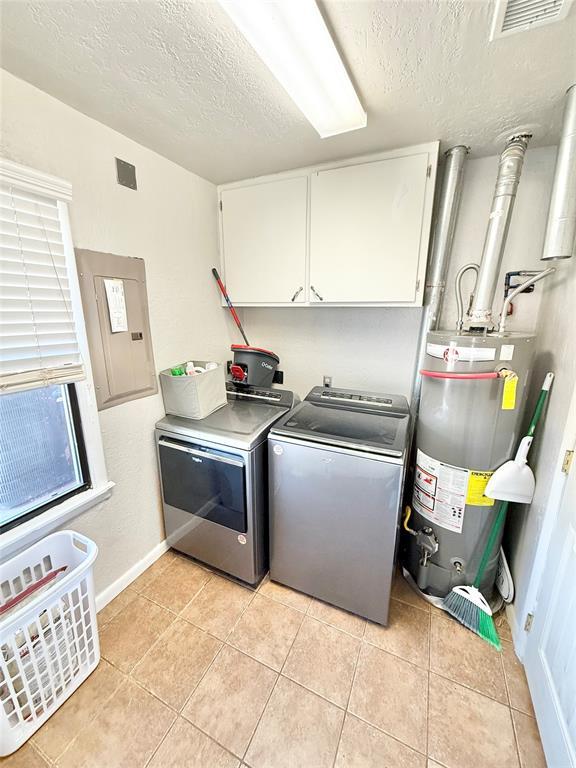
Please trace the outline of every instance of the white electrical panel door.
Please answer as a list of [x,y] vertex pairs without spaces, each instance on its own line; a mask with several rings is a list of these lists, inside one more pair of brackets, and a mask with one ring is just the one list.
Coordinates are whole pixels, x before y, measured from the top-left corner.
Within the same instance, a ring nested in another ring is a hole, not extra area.
[[311,184],[310,298],[310,302],[369,303],[412,303],[416,301],[418,276],[421,259],[425,262],[427,242],[422,244],[429,154],[425,153],[399,157],[312,173]]
[[303,303],[306,299],[307,194],[308,178],[304,175],[245,186],[228,188],[221,191],[221,241],[226,286],[231,299],[237,304]]

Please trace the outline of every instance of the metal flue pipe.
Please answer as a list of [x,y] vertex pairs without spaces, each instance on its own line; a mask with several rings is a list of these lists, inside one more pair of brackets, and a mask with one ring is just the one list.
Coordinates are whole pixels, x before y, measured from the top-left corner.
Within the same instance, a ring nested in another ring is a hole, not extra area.
[[522,134],[509,137],[500,158],[497,178],[479,272],[472,306],[466,324],[469,329],[485,329],[492,327],[492,306],[496,290],[499,271],[503,255],[518,185],[521,175],[524,158],[530,135]]
[[576,241],[576,83],[567,90],[562,132],[559,145],[543,252],[542,260],[549,260],[570,258],[573,254]]
[[419,372],[423,366],[428,332],[437,328],[444,298],[446,279],[458,212],[460,204],[465,163],[470,150],[467,146],[459,145],[448,150],[445,154],[445,164],[441,190],[438,201],[424,296],[424,308],[421,324],[411,398],[411,407],[414,416],[417,412],[421,387],[421,378]]

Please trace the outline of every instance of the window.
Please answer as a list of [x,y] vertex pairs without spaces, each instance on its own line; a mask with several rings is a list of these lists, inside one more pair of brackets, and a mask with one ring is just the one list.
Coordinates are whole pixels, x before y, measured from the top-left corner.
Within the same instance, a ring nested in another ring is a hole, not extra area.
[[2,428],[0,435],[0,530],[7,530],[40,513],[62,500],[87,488],[90,483],[76,396],[73,385],[54,385],[3,395],[0,399],[0,421]]
[[6,555],[36,540],[77,514],[109,496],[113,485],[107,479],[82,311],[67,205],[71,197],[71,186],[60,179],[0,158],[0,545]]

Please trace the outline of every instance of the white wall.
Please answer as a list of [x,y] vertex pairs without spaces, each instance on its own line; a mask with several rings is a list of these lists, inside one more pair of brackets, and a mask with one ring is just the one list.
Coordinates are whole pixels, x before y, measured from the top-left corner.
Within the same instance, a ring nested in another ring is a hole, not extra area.
[[548,262],[546,266],[555,266],[558,272],[546,281],[538,321],[538,334],[535,357],[535,363],[527,414],[533,411],[545,373],[553,370],[555,377],[544,418],[539,427],[531,450],[530,463],[534,470],[537,481],[534,499],[530,506],[513,505],[509,515],[506,533],[505,546],[516,587],[516,596],[513,608],[513,619],[516,637],[520,637],[527,613],[534,607],[527,602],[529,583],[540,534],[543,526],[550,486],[566,423],[566,418],[576,383],[576,315],[574,311],[576,300],[576,257],[565,261]]
[[[334,386],[389,392],[409,396],[421,313],[420,309],[296,307],[292,308],[243,308],[242,319],[251,343],[272,349],[281,359],[280,367],[285,373],[285,386],[304,396],[312,386],[322,383],[322,375],[332,375]],[[501,272],[500,286],[506,271],[517,269],[538,269],[542,246],[556,151],[551,147],[528,151],[517,198]],[[465,263],[480,260],[497,171],[498,157],[468,160],[441,326],[449,329],[455,326],[456,308],[453,286],[455,273]],[[509,323],[509,330],[534,330],[542,288],[537,286],[534,293],[520,296],[515,303],[515,313]],[[469,290],[472,278],[464,283],[464,288]]]
[[[3,108],[1,153],[7,158],[69,180],[73,186],[73,200],[70,206],[73,241],[79,247],[144,258],[146,265],[150,318],[156,366],[158,370],[189,357],[224,360],[228,357],[230,323],[222,307],[209,269],[217,263],[216,187],[5,72],[1,74]],[[108,474],[116,484],[112,498],[75,519],[70,526],[94,539],[100,548],[95,572],[97,591],[102,591],[155,547],[164,537],[153,438],[154,423],[164,414],[160,393],[103,411],[100,416]],[[136,164],[138,191],[121,187],[116,183],[115,156]]]

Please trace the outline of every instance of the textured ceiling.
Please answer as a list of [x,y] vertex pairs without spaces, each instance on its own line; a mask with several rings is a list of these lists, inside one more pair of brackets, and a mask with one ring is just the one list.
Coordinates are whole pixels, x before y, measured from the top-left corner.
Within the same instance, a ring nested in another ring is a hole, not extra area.
[[208,179],[220,182],[441,138],[444,148],[456,143],[468,143],[476,156],[499,152],[503,135],[519,126],[531,126],[534,132],[533,146],[557,143],[561,117],[563,92],[576,78],[576,6],[565,21],[488,43],[492,4],[489,0],[409,0],[377,2],[366,0],[328,0],[320,5],[369,115],[367,129],[321,140],[216,2],[186,0],[42,0],[2,0],[2,67],[55,97]]

